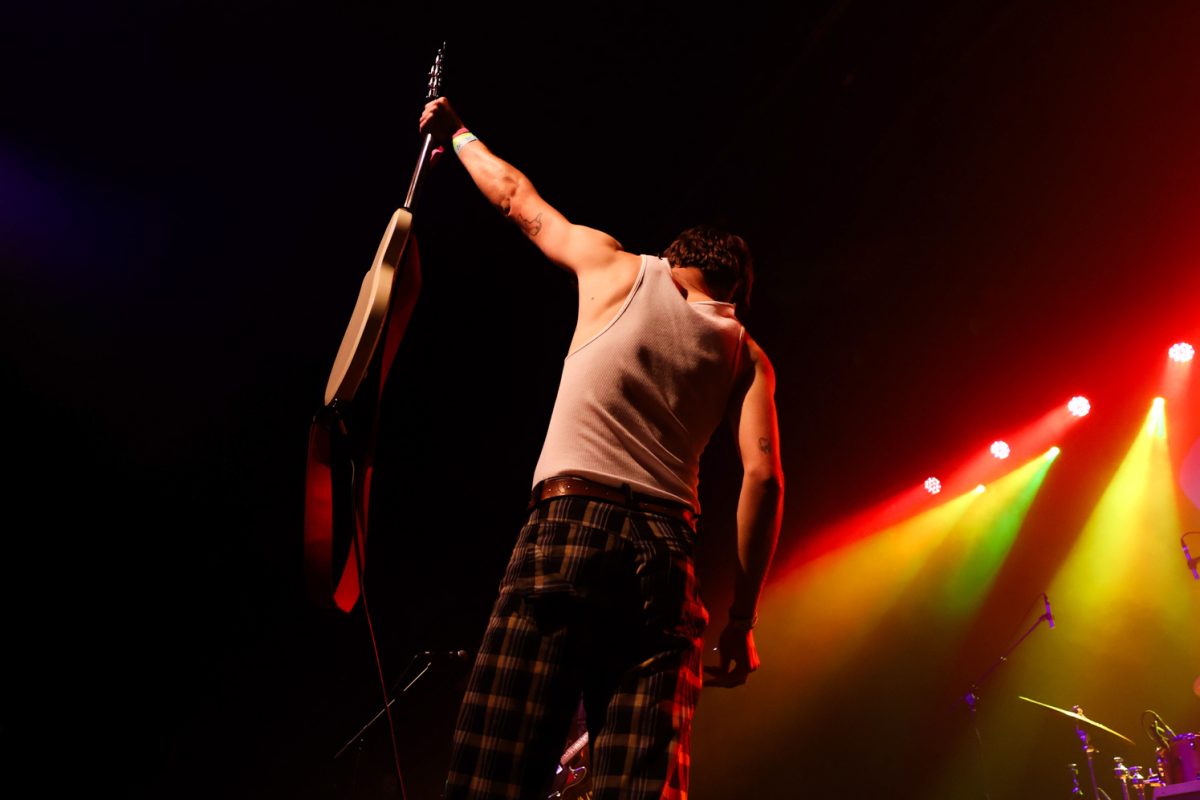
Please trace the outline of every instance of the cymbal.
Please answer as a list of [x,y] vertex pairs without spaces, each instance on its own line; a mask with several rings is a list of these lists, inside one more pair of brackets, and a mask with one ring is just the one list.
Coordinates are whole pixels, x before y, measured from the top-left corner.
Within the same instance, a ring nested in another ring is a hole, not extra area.
[[1063,709],[1019,695],[1019,699],[1050,709],[1090,725],[1114,735],[1122,739],[1131,744],[1135,744],[1134,741],[1114,730],[1077,712]]

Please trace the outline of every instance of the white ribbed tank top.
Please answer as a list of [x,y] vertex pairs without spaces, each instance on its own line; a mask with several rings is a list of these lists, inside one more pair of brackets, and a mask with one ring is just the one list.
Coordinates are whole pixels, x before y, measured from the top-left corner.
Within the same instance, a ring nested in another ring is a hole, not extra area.
[[560,475],[575,475],[618,487],[627,482],[633,490],[682,502],[698,511],[699,456],[725,414],[731,390],[743,362],[744,329],[734,315],[734,304],[711,301],[687,302],[672,279],[667,260],[643,254],[640,270],[625,301],[608,326],[567,355],[557,396],[533,482]]

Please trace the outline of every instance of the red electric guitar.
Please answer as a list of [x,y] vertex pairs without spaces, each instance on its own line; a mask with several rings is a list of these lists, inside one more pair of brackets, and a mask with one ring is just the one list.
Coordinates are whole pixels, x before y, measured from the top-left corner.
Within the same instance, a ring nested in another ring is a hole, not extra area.
[[[363,279],[355,307],[337,353],[325,390],[324,406],[310,425],[306,485],[304,540],[306,575],[310,597],[317,605],[351,611],[359,598],[365,557],[367,514],[379,400],[389,369],[414,308],[420,287],[420,269],[413,227],[413,210],[427,169],[437,155],[430,135],[426,135],[403,205],[392,213],[371,266]],[[445,44],[441,45],[429,74],[427,102],[440,96]],[[359,394],[364,385],[371,385],[372,391]]]
[[586,729],[564,752],[560,759],[547,800],[591,800],[592,793],[590,775],[588,767],[588,754],[585,749],[588,743],[588,733]]
[[568,736],[568,743],[555,768],[555,774],[552,779],[547,800],[592,800],[592,784],[590,768],[589,736],[586,724],[586,712],[582,700],[578,706],[571,724]]

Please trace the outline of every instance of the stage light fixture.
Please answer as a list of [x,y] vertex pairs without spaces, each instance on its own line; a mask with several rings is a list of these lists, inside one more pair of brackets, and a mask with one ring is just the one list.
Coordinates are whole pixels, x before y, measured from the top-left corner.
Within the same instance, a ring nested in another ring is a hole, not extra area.
[[924,482],[924,487],[926,491],[932,495],[935,495],[941,491],[941,482],[935,477],[929,477]]
[[1168,354],[1170,359],[1178,363],[1183,363],[1191,361],[1193,359],[1195,351],[1191,344],[1184,342],[1179,342],[1172,345],[1169,349]]
[[974,492],[976,494],[981,494],[986,491],[986,486],[983,484],[979,484],[975,487]]
[[1086,397],[1080,396],[1076,396],[1071,398],[1067,405],[1069,413],[1076,417],[1082,417],[1087,415],[1091,409],[1090,403]]
[[1053,446],[1049,448],[1045,454],[1045,457],[1049,460],[1054,460],[1062,452],[1058,446]]
[[997,440],[992,443],[990,447],[990,453],[996,458],[1002,460],[1008,458],[1011,453],[1010,446],[1002,440]]

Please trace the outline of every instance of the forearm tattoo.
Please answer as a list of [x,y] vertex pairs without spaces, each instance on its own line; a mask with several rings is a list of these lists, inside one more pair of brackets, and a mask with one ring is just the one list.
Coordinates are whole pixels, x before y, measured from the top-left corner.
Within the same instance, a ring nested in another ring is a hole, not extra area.
[[543,227],[542,214],[539,212],[534,218],[530,219],[518,214],[516,216],[517,223],[529,238],[536,237]]
[[758,443],[760,450],[764,453],[769,454],[771,451],[771,445],[768,439],[759,437]]

